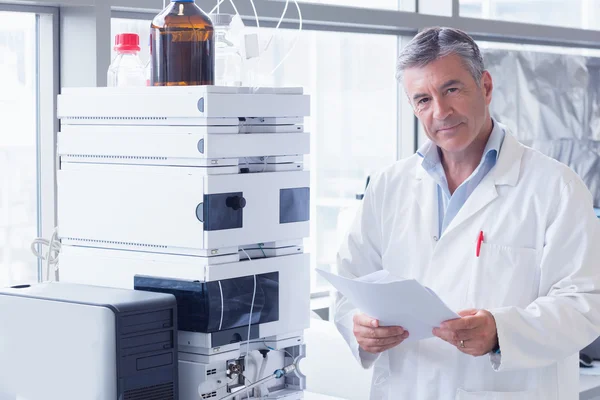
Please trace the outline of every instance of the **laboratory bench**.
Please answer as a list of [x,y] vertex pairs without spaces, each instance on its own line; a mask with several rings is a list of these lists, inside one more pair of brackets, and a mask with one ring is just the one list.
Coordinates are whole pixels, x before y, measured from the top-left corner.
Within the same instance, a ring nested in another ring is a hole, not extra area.
[[[600,400],[600,376],[596,376],[580,375],[580,400]],[[341,398],[309,392],[304,392],[304,400],[346,400]]]
[[600,376],[584,375],[580,375],[580,400],[600,400]]
[[327,395],[304,391],[304,400],[345,400],[340,398]]

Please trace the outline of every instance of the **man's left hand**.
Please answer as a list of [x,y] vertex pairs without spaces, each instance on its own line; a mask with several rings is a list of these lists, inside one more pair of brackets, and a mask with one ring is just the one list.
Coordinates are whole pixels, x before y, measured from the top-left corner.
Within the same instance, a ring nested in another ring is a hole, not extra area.
[[498,342],[496,325],[494,317],[489,311],[483,310],[471,310],[462,311],[458,313],[461,318],[443,322],[439,328],[434,328],[433,334],[438,337],[457,347],[462,352],[474,356],[482,356],[492,351],[496,346]]

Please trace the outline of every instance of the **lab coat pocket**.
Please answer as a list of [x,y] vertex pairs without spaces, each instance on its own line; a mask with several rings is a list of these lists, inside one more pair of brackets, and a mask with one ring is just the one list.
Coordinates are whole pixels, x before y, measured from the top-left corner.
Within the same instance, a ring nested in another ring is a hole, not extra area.
[[455,400],[536,400],[539,398],[536,391],[503,392],[482,391],[478,392],[468,392],[462,389],[458,389],[456,395]]
[[487,309],[498,307],[512,306],[525,307],[535,299],[537,290],[536,280],[537,260],[537,254],[536,249],[498,245],[489,243],[482,243],[479,257],[475,257],[475,261],[472,265],[471,276],[469,287],[468,301],[471,307]]

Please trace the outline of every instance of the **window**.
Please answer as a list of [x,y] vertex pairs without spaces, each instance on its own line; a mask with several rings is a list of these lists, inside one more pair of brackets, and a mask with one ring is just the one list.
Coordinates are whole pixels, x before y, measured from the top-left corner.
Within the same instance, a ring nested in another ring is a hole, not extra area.
[[[330,270],[334,267],[337,249],[358,203],[355,195],[363,193],[366,180],[371,173],[395,161],[397,154],[398,110],[395,74],[398,40],[396,36],[315,31],[304,31],[298,36],[297,31],[285,29],[277,30],[265,28],[259,30],[263,49],[275,33],[270,46],[260,59],[248,65],[246,76],[244,85],[277,86],[302,86],[311,97],[311,117],[305,121],[306,129],[311,133],[312,141],[311,155],[306,161],[312,172],[311,183],[311,238],[305,242],[305,251],[312,254],[312,267]],[[113,19],[112,36],[128,31],[140,34],[142,38],[149,35],[149,22]],[[327,287],[317,274],[312,273],[312,291],[321,291]],[[271,73],[290,50],[297,37],[297,43],[283,64],[272,75]],[[251,33],[256,28],[247,28]]]
[[572,47],[547,46],[543,45],[537,45],[513,43],[492,42],[486,41],[477,41],[478,44],[481,49],[499,49],[529,52],[538,52],[547,53],[566,54],[593,57],[600,57],[600,49],[592,49]]
[[29,281],[37,281],[37,261],[30,251],[31,242],[39,233],[37,154],[37,103],[38,99],[37,84],[37,15],[32,13],[0,12],[0,172],[0,242],[0,285],[4,286]]
[[339,6],[346,6],[366,8],[393,10],[414,11],[415,4],[415,0],[371,0],[367,1],[363,0],[301,0],[302,2],[309,3],[314,3],[327,4]]
[[530,0],[526,1],[518,0],[460,0],[460,16],[508,21],[549,25],[574,28],[589,28],[596,29],[600,28],[596,17],[600,9],[598,0]]
[[419,13],[424,14],[434,15],[441,16],[452,16],[452,0],[419,0]]
[[[459,15],[463,17],[489,19],[564,27],[590,29],[600,29],[598,18],[600,14],[600,2],[596,0],[473,0],[460,0]],[[448,16],[452,16],[452,0],[419,0],[419,12],[425,14]]]
[[[257,70],[262,77],[261,86],[302,86],[311,97],[311,117],[305,121],[307,129],[311,132],[312,146],[309,166],[312,172],[312,235],[305,248],[312,254],[312,267],[331,271],[335,264],[338,247],[358,203],[355,195],[363,193],[367,176],[397,160],[397,144],[398,87],[395,77],[395,65],[397,54],[398,38],[394,36],[316,31],[303,31],[293,51],[282,66],[271,75],[272,71],[289,50],[297,34],[295,30],[282,30],[277,32],[270,48],[262,58]],[[320,291],[327,287],[318,274],[312,273],[312,291]],[[273,30],[262,29],[262,40],[268,41]]]

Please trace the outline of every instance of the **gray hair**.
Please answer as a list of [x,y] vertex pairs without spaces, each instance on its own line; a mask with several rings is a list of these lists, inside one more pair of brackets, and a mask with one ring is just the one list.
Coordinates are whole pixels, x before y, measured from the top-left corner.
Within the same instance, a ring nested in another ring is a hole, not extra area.
[[477,45],[473,39],[466,33],[458,29],[443,27],[433,27],[422,31],[415,36],[401,52],[398,59],[396,77],[401,83],[404,70],[415,67],[419,68],[423,67],[440,58],[451,54],[455,54],[461,57],[467,69],[468,69],[478,86],[484,71],[484,65],[483,58]]

